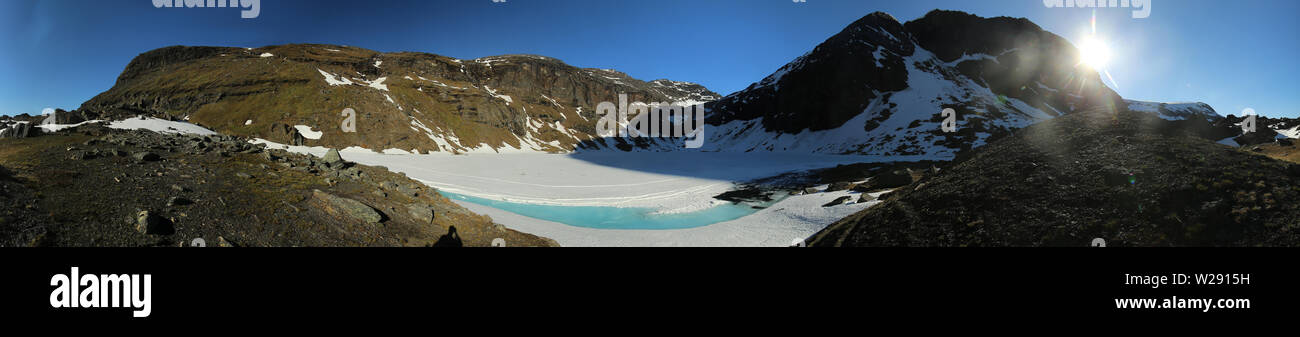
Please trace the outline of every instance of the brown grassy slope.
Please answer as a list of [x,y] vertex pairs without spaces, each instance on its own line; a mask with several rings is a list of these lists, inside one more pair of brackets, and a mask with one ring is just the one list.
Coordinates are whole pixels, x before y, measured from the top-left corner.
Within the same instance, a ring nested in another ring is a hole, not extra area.
[[1246,151],[1254,152],[1258,154],[1279,160],[1295,163],[1300,163],[1300,146],[1292,145],[1285,145],[1278,143],[1271,143],[1269,144],[1263,144],[1258,146],[1258,151],[1254,151],[1255,147],[1246,148]]
[[[270,132],[272,124],[307,125],[324,132],[323,139],[306,144],[333,147],[360,146],[377,150],[392,148],[422,151],[459,151],[485,144],[495,147],[519,147],[520,138],[536,138],[545,150],[568,150],[594,133],[594,107],[602,101],[616,101],[619,92],[626,92],[633,100],[666,101],[686,93],[632,79],[621,73],[575,68],[555,59],[526,55],[498,56],[466,61],[425,53],[383,53],[357,48],[323,45],[284,45],[252,49],[213,47],[169,47],[143,53],[128,65],[114,87],[85,103],[78,112],[119,119],[139,114],[180,119],[188,117],[191,121],[225,134],[266,138],[283,143],[289,140]],[[423,124],[439,135],[454,135],[461,143],[447,148],[439,147],[413,120]],[[340,127],[345,107],[358,111],[357,133],[345,133]],[[321,71],[352,81],[358,85],[328,85]],[[386,91],[370,87],[360,81],[375,81],[385,77]],[[265,52],[275,56],[261,57]]]

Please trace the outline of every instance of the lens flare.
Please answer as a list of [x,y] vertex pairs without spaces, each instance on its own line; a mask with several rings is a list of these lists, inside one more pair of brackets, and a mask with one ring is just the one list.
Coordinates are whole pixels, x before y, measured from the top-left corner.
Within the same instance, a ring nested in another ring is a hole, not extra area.
[[1104,42],[1094,36],[1089,36],[1082,41],[1079,46],[1080,59],[1082,63],[1087,65],[1093,69],[1104,69],[1110,58],[1110,49]]

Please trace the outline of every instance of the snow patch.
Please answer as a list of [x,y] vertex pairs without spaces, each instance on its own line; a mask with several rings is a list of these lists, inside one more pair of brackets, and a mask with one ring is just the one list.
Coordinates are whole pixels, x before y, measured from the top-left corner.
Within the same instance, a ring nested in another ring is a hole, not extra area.
[[508,105],[513,102],[511,96],[499,94],[496,91],[485,85],[484,89],[487,93],[493,97],[506,101]]
[[111,122],[108,127],[116,129],[139,130],[148,130],[161,133],[187,134],[202,135],[216,135],[217,133],[208,129],[189,123],[173,121],[149,117],[140,117]]
[[[93,120],[72,124],[38,124],[34,126],[41,129],[46,132],[56,132],[64,129],[77,127],[83,125],[93,123],[104,122],[101,120]],[[20,122],[23,123],[28,123],[26,122]]]
[[1293,139],[1300,138],[1300,126],[1297,126],[1290,129],[1285,129],[1275,130],[1279,135],[1284,137]]
[[313,131],[310,126],[302,125],[294,125],[295,129],[306,139],[319,140],[323,135],[323,131]]
[[355,84],[348,79],[341,76],[336,76],[330,73],[324,71],[318,68],[318,72],[324,77],[326,82],[331,86],[346,85],[350,85]]
[[387,77],[381,77],[373,81],[367,81],[361,80],[364,82],[370,87],[384,91],[389,91],[388,86],[382,83],[387,80]]

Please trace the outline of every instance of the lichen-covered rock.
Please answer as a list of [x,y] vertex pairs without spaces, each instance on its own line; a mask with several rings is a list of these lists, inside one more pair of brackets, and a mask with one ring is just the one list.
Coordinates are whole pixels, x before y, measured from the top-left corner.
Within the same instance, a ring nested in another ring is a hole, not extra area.
[[375,209],[359,201],[347,198],[340,197],[329,193],[318,190],[313,190],[313,197],[320,202],[323,209],[328,213],[335,215],[357,220],[367,224],[375,224],[379,223],[383,220],[383,216]]

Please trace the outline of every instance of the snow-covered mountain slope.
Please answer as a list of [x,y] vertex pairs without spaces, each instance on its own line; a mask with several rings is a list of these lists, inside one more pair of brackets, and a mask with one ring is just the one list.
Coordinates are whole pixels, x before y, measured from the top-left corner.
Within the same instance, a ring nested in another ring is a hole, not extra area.
[[1278,133],[1279,136],[1291,139],[1295,139],[1300,138],[1300,124],[1287,129],[1274,129],[1274,131]]
[[1141,112],[1153,113],[1162,118],[1168,120],[1176,120],[1203,119],[1210,122],[1214,122],[1223,118],[1212,107],[1205,103],[1198,102],[1194,103],[1163,103],[1128,100],[1124,100],[1129,110]]
[[1300,119],[1288,118],[1277,118],[1261,117],[1258,122],[1259,124],[1272,131],[1276,132],[1276,138],[1281,139],[1295,139],[1300,138]]
[[[1097,106],[1124,108],[1118,95],[1103,85],[1096,71],[1078,66],[1077,50],[1065,40],[1023,19],[983,18],[960,12],[934,11],[920,19],[904,24],[881,11],[864,17],[750,87],[705,105],[708,110],[705,151],[778,151],[879,155],[926,159],[951,159],[959,152],[984,145],[990,137],[1068,113]],[[681,148],[681,143],[639,139],[630,142],[614,138],[623,150],[634,148],[661,150]],[[943,109],[955,110],[956,132],[943,132]]]
[[1278,118],[1256,115],[1256,129],[1252,133],[1242,128],[1247,116],[1219,115],[1212,107],[1205,103],[1161,103],[1130,100],[1124,100],[1130,111],[1149,113],[1166,120],[1180,122],[1171,124],[1170,128],[1182,129],[1196,136],[1234,147],[1255,145],[1275,142],[1278,139],[1291,139],[1300,138],[1300,120],[1289,118]]
[[1300,119],[1286,118],[1277,118],[1255,115],[1255,132],[1248,132],[1243,127],[1248,116],[1240,116],[1230,115],[1214,123],[1214,127],[1218,129],[1219,142],[1226,145],[1235,146],[1249,146],[1276,142],[1280,140],[1293,139],[1300,137]]

